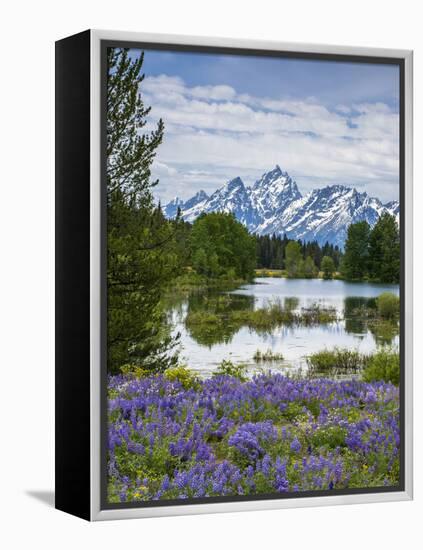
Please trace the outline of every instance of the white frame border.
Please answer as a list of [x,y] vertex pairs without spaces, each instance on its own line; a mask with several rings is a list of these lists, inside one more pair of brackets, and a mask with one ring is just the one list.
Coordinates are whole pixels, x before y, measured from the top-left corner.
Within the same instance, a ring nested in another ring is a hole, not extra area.
[[[254,511],[287,508],[413,500],[413,322],[412,235],[413,195],[413,51],[401,50],[263,41],[225,38],[142,33],[101,30],[91,30],[91,92],[90,145],[91,149],[90,164],[91,196],[90,213],[90,319],[91,341],[90,345],[91,385],[90,423],[91,431],[91,521],[106,520],[247,511]],[[405,186],[404,229],[406,237],[404,241],[405,253],[405,292],[404,339],[405,389],[404,393],[405,481],[405,490],[396,492],[327,496],[217,503],[159,506],[105,510],[100,508],[100,472],[101,430],[100,399],[101,385],[100,366],[101,350],[100,319],[101,307],[100,284],[101,262],[100,252],[101,248],[100,217],[101,212],[100,183],[101,103],[100,99],[101,51],[100,44],[102,40],[200,46],[290,51],[309,53],[355,55],[377,57],[389,57],[405,60]]]

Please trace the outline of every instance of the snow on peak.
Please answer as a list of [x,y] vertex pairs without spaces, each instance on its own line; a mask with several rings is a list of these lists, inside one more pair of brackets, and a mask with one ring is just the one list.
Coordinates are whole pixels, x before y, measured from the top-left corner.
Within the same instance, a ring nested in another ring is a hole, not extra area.
[[164,208],[165,215],[170,218],[174,217],[179,206],[186,221],[193,222],[202,212],[232,212],[236,218],[247,226],[250,232],[260,234],[287,234],[287,237],[309,241],[317,240],[321,245],[328,241],[343,248],[348,225],[365,219],[372,227],[383,212],[388,212],[399,219],[399,204],[396,200],[383,205],[379,199],[370,197],[365,192],[361,193],[354,188],[341,185],[333,185],[313,190],[304,196],[300,192],[295,181],[277,165],[271,170],[266,172],[250,187],[246,187],[240,177],[236,177],[219,188],[209,197],[203,190],[184,203],[177,197]]

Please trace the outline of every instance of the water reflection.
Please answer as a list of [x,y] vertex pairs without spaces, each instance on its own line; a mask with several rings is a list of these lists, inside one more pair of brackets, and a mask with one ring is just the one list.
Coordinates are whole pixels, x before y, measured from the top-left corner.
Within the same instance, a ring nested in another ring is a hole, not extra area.
[[[304,367],[305,356],[327,347],[345,347],[367,353],[374,351],[378,345],[398,345],[399,331],[398,323],[378,319],[375,298],[383,292],[388,291],[398,293],[398,285],[374,285],[367,283],[352,284],[339,281],[268,279],[257,279],[255,284],[247,285],[234,291],[222,290],[204,290],[171,295],[167,305],[175,332],[181,335],[181,357],[190,367],[208,375],[223,358],[253,364],[252,357],[257,350],[264,352],[270,349],[273,353],[283,354],[285,359],[281,366]],[[274,299],[281,301],[286,311],[297,311],[316,303],[324,307],[335,307],[338,313],[339,320],[325,325],[307,327],[294,325],[288,326],[284,325],[270,330],[254,330],[240,324],[235,313],[264,307]],[[200,316],[202,322],[187,323],[187,319],[197,321]]]
[[197,293],[190,296],[187,301],[187,306],[184,319],[185,328],[190,337],[196,341],[199,345],[211,347],[216,344],[222,343],[229,344],[240,328],[239,324],[231,321],[232,313],[248,310],[253,310],[255,300],[253,295],[234,295],[227,292],[218,292],[214,290],[209,292]]

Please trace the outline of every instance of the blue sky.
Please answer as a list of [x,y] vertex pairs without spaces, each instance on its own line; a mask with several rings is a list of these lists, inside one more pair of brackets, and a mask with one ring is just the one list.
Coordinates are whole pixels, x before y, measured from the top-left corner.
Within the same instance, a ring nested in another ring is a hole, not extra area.
[[[186,199],[202,188],[209,194],[233,177],[241,176],[246,184],[251,184],[264,172],[278,164],[295,178],[301,191],[305,193],[316,187],[335,184],[346,184],[386,201],[399,198],[399,70],[397,66],[338,62],[146,50],[143,69],[146,78],[139,88],[146,104],[152,107],[150,122],[151,128],[160,116],[165,122],[165,139],[158,151],[153,172],[161,181],[155,192],[164,203],[177,195]],[[139,50],[132,50],[131,55],[138,56]]]

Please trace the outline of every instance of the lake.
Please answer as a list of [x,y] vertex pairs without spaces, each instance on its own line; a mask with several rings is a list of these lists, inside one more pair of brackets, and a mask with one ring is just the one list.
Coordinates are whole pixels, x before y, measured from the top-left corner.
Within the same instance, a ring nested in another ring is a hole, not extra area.
[[[354,283],[337,280],[269,278],[256,278],[253,284],[247,284],[231,291],[204,290],[191,292],[182,296],[174,296],[168,308],[174,334],[180,333],[180,357],[182,362],[203,376],[209,376],[222,360],[246,363],[252,370],[258,367],[252,358],[257,350],[264,352],[268,350],[283,355],[284,360],[260,365],[273,370],[280,370],[306,368],[305,356],[325,348],[344,347],[364,353],[374,352],[380,344],[399,345],[398,326],[383,324],[375,328],[362,313],[362,307],[374,307],[374,299],[383,292],[399,293],[399,286],[368,283]],[[188,330],[184,322],[188,311],[207,311],[211,303],[215,304],[217,300],[232,310],[261,308],[276,300],[280,301],[287,310],[298,311],[318,304],[321,308],[336,308],[338,319],[326,325],[310,326],[282,326],[267,332],[253,330],[247,327],[235,328],[224,324],[213,330]]]

